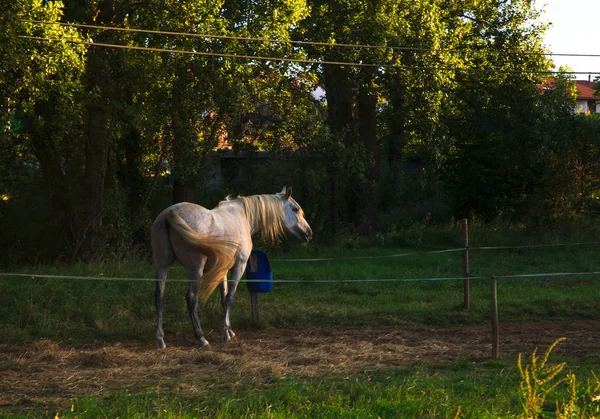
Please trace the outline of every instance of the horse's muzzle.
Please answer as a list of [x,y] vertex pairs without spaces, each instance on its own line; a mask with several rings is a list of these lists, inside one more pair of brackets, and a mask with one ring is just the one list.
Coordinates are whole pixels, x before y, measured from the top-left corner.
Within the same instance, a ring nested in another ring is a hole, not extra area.
[[300,226],[295,226],[295,228],[294,229],[290,231],[297,239],[306,244],[307,243],[312,239],[312,230],[307,224],[306,228],[304,228]]
[[304,239],[306,243],[310,242],[312,238],[312,231],[309,227],[307,232],[306,230],[305,234]]

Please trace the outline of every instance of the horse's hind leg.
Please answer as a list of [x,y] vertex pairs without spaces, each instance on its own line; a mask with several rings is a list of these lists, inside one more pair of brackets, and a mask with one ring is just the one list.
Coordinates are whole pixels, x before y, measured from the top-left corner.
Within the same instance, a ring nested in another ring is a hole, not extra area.
[[223,342],[229,341],[235,337],[235,333],[231,329],[230,325],[227,319],[229,318],[228,313],[228,305],[227,301],[228,289],[227,276],[222,281],[219,286],[221,299],[221,303],[224,314],[226,319],[224,324],[223,333],[221,340]]
[[165,284],[169,269],[175,260],[175,255],[168,236],[168,226],[165,220],[161,221],[160,216],[153,225],[151,235],[153,261],[156,271],[156,292],[155,299],[157,314],[157,328],[156,337],[157,347],[161,349],[165,348],[163,325],[163,311]]
[[224,311],[224,319],[223,330],[221,340],[223,342],[227,342],[234,338],[235,334],[231,328],[230,317],[230,313],[234,300],[237,287],[246,265],[246,261],[237,260],[231,271],[230,279],[226,287],[224,284],[221,289],[222,295],[222,303]]
[[187,305],[190,318],[194,331],[195,338],[197,339],[198,344],[202,347],[209,345],[209,343],[204,336],[200,324],[200,322],[197,310],[198,306],[198,295],[200,287],[201,274],[204,267],[204,262],[202,262],[200,267],[196,268],[192,268],[188,270],[188,278],[190,281],[186,297]]
[[165,286],[168,269],[157,270],[156,274],[157,278],[156,285],[156,293],[155,297],[156,299],[157,321],[156,343],[158,348],[161,349],[167,348],[164,341],[163,320],[163,312],[164,296]]

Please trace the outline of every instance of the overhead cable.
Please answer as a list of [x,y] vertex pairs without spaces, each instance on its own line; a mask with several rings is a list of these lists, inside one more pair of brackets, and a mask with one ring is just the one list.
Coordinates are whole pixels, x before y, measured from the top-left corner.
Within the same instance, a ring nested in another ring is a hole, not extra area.
[[[68,27],[72,27],[92,29],[139,33],[158,34],[162,35],[192,37],[196,37],[208,39],[222,39],[244,41],[258,42],[281,43],[318,46],[369,49],[387,49],[405,51],[429,52],[440,53],[444,52],[455,53],[464,53],[478,50],[473,48],[453,49],[407,46],[369,45],[371,44],[354,44],[331,42],[305,41],[297,40],[248,37],[228,35],[204,34],[170,31],[130,28],[72,23],[56,22],[27,19],[22,19],[21,22],[43,25],[51,25],[53,24]],[[600,54],[560,53],[534,52],[524,51],[499,50],[493,52],[502,54],[540,55],[549,56],[574,57],[600,57]]]
[[494,69],[450,67],[420,66],[414,66],[390,64],[336,61],[316,60],[282,57],[277,57],[209,52],[159,48],[151,47],[145,47],[84,41],[20,35],[19,38],[42,41],[59,42],[68,42],[73,44],[122,49],[127,50],[132,50],[205,56],[211,56],[215,57],[265,61],[278,61],[305,64],[330,65],[361,67],[392,68],[412,70],[435,71],[451,71],[481,73],[514,74],[600,74],[600,71],[588,71],[584,72],[572,71],[540,70],[522,70]]

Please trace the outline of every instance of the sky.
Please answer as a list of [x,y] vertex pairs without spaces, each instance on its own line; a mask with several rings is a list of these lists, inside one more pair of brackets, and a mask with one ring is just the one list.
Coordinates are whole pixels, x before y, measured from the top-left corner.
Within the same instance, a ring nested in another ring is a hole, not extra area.
[[[543,19],[550,22],[551,26],[546,32],[545,43],[551,53],[583,54],[593,54],[600,55],[600,34],[598,22],[600,15],[600,0],[535,0],[536,8],[544,10]],[[592,80],[595,75],[600,75],[600,57],[561,57],[553,56],[552,59],[557,67],[561,65],[569,65],[573,71],[582,72],[592,72]],[[587,74],[577,74],[576,79],[588,79]]]

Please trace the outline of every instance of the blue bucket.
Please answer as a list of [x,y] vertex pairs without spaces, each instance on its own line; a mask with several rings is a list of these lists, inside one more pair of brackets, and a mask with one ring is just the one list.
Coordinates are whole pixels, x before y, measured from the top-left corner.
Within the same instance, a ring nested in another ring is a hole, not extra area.
[[[264,252],[253,250],[247,264],[246,271],[246,279],[252,280],[252,282],[246,282],[248,289],[251,293],[267,293],[272,291],[273,287],[273,276],[267,256]],[[257,280],[265,280],[263,281],[255,281]]]

